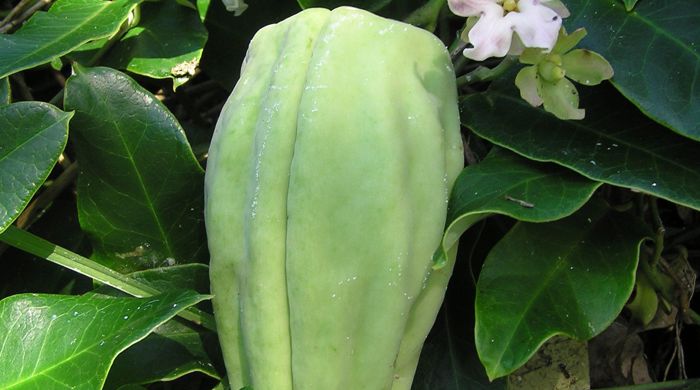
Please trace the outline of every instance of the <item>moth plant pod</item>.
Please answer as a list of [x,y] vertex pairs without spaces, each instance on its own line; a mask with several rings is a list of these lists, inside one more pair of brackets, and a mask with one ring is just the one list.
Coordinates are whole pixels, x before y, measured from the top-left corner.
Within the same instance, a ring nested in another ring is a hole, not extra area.
[[307,9],[277,24],[264,27],[252,39],[240,77],[219,118],[210,149],[206,175],[206,225],[211,256],[210,275],[218,332],[232,389],[249,386],[256,390],[410,389],[422,346],[440,307],[453,264],[433,271],[431,258],[443,235],[449,191],[463,165],[455,77],[448,52],[442,43],[427,31],[353,8],[343,7],[333,10]]

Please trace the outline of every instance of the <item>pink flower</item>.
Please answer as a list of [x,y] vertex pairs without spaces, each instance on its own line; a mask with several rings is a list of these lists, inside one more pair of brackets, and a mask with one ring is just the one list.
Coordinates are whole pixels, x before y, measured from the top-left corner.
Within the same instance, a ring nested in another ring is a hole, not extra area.
[[[448,0],[449,6],[453,13],[462,16],[479,18],[468,33],[469,43],[473,46],[464,50],[464,55],[471,59],[480,61],[490,57],[502,57],[508,54],[519,54],[523,46],[551,50],[555,43],[562,23],[562,17],[568,16],[568,12],[559,0]],[[513,33],[517,34],[518,43],[513,42]]]

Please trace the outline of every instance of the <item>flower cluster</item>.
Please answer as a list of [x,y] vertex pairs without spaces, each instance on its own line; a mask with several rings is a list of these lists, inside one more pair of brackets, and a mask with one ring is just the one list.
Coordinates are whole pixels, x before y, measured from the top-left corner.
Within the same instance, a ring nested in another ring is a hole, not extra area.
[[519,54],[524,47],[540,48],[547,50],[551,50],[557,40],[557,36],[562,23],[562,18],[567,17],[569,13],[565,6],[558,0],[449,0],[448,4],[452,12],[458,15],[470,18],[468,33],[468,41],[472,46],[464,50],[464,55],[468,58],[479,61],[492,57],[502,57],[508,54]]
[[604,80],[610,79],[613,75],[613,70],[610,64],[599,54],[585,49],[573,49],[586,34],[585,29],[578,29],[568,36],[562,27],[557,42],[550,52],[546,53],[539,49],[526,49],[520,56],[520,63],[531,65],[520,70],[516,77],[515,82],[520,91],[521,97],[533,106],[544,105],[545,110],[562,119],[583,119],[586,112],[578,107],[579,102],[578,93],[575,86],[569,79],[587,86],[597,85]]
[[585,111],[579,108],[578,92],[572,80],[584,85],[595,85],[613,76],[613,69],[603,57],[593,51],[582,49],[573,49],[586,34],[585,29],[578,29],[568,36],[562,25],[562,18],[569,16],[569,12],[559,0],[447,0],[452,13],[468,18],[462,39],[472,45],[464,50],[464,55],[472,60],[481,61],[491,57],[503,57],[509,54],[518,55],[521,63],[528,65],[519,71],[515,80],[522,98],[535,107],[543,105],[545,110],[562,119],[583,119]]

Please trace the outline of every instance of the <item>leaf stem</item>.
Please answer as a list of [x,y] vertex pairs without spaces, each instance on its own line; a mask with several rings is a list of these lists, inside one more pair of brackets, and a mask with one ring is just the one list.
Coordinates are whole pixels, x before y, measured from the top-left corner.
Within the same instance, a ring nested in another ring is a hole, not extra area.
[[[156,295],[162,292],[150,286],[61,247],[12,225],[0,236],[0,240],[10,245],[34,255],[40,257],[98,281],[104,284],[136,297],[146,297]],[[217,331],[213,316],[194,307],[181,311],[178,316],[202,326],[210,331]]]
[[468,73],[457,78],[457,86],[461,87],[478,82],[493,80],[504,73],[513,65],[518,61],[516,56],[506,56],[500,63],[493,68],[491,68],[480,66]]

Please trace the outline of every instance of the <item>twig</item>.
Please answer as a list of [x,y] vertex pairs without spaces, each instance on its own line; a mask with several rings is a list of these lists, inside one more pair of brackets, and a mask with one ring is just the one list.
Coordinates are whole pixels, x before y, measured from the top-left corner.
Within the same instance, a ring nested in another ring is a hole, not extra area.
[[32,0],[21,0],[5,17],[0,23],[0,27],[2,27],[8,23],[14,16],[20,13]]
[[507,200],[515,203],[525,208],[533,208],[536,206],[533,204],[520,199],[514,198],[508,195],[506,195],[505,198]]
[[0,27],[0,33],[5,33],[15,27],[20,25],[29,18],[36,12],[40,9],[51,3],[52,0],[38,0],[32,6],[21,14],[18,18],[9,20],[7,23]]

